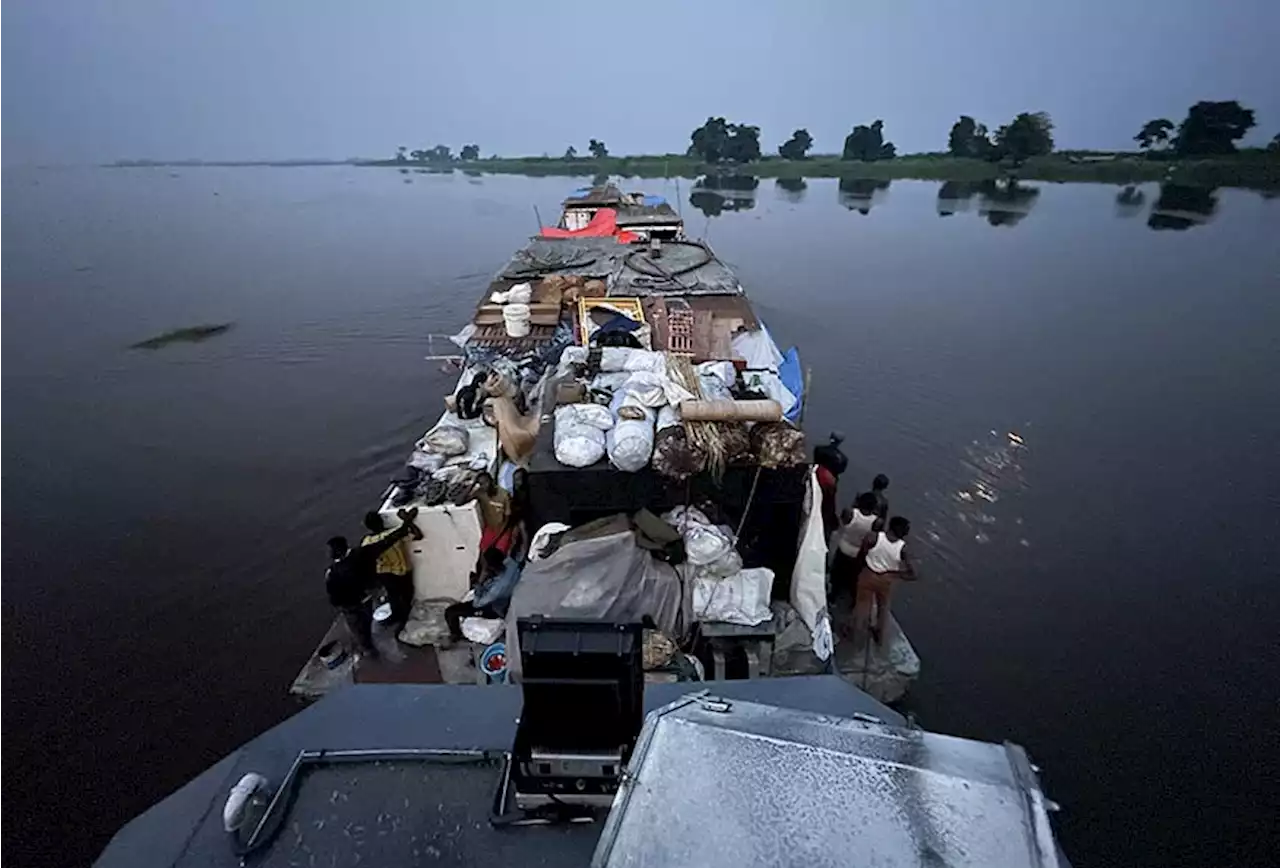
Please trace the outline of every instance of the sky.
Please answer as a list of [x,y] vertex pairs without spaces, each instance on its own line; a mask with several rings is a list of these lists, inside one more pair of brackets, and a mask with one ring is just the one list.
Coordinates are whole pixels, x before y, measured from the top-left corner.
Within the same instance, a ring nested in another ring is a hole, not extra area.
[[900,153],[944,149],[950,125],[963,113],[995,127],[1021,111],[1048,111],[1059,148],[1123,148],[1151,117],[1181,118],[1194,101],[1237,99],[1256,112],[1258,124],[1245,143],[1262,145],[1280,130],[1280,3],[1275,0],[891,0],[790,0],[654,0],[645,3],[490,0],[101,0],[6,0],[0,10],[3,158],[5,165],[94,163],[123,158],[247,159],[388,156],[396,149],[477,143],[484,155],[560,154],[571,144],[583,152],[589,137],[603,139],[613,154],[684,152],[691,131],[712,115],[761,127],[761,146],[771,151],[800,126],[810,130],[818,153],[838,152],[852,125],[880,118]]

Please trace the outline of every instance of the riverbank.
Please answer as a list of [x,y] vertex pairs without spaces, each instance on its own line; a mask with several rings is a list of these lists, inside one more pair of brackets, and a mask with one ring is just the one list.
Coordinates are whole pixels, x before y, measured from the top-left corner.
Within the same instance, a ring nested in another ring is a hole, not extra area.
[[540,157],[496,158],[445,164],[394,160],[362,161],[357,165],[443,172],[458,170],[471,173],[582,177],[601,175],[646,178],[682,177],[691,179],[710,174],[734,174],[781,178],[844,178],[979,181],[1013,176],[1020,179],[1054,182],[1088,182],[1123,184],[1174,180],[1192,185],[1280,191],[1280,155],[1264,152],[1247,152],[1239,154],[1200,160],[1155,160],[1128,154],[1111,157],[1056,155],[1031,159],[1015,169],[979,160],[931,154],[913,155],[877,162],[845,161],[834,155],[822,155],[802,160],[786,160],[772,156],[748,164],[710,164],[682,155],[668,155],[574,159]]

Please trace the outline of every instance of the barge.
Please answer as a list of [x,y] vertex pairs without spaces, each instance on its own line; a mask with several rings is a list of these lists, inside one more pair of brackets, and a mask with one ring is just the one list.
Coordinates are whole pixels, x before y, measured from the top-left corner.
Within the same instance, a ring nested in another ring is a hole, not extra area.
[[[884,645],[855,650],[847,640],[847,611],[828,612],[820,497],[802,427],[808,379],[796,349],[782,350],[756,314],[736,273],[704,242],[687,237],[680,215],[662,198],[605,185],[577,190],[564,200],[561,218],[518,249],[481,292],[471,320],[457,336],[459,378],[436,423],[419,440],[405,466],[383,493],[377,508],[389,528],[400,524],[399,510],[414,507],[422,540],[405,542],[416,601],[407,625],[374,628],[375,656],[350,650],[342,619],[336,620],[290,688],[308,701],[348,683],[422,682],[489,683],[495,674],[481,665],[491,645],[518,661],[514,623],[470,625],[467,641],[449,648],[444,610],[467,597],[487,542],[514,519],[522,529],[524,573],[511,600],[513,612],[525,615],[650,619],[655,649],[653,677],[749,677],[838,671],[883,700],[899,700],[919,670],[919,660],[899,628]],[[555,538],[565,563],[534,563],[528,548],[542,530]],[[684,550],[672,559],[646,538],[644,525],[660,534],[674,530]],[[612,540],[586,562],[563,550],[603,535]],[[655,556],[627,559],[639,544]]]

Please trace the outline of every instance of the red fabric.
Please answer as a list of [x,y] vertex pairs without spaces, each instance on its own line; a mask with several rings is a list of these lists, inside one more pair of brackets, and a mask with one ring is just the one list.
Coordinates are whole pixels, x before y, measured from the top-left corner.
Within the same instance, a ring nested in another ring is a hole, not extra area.
[[819,486],[825,492],[834,493],[837,486],[837,481],[835,476],[829,469],[824,466],[819,466],[816,473]]
[[609,208],[600,208],[586,227],[578,230],[569,230],[556,227],[543,227],[540,234],[544,237],[555,238],[588,237],[604,237],[615,236],[620,243],[629,243],[637,240],[637,236],[633,233],[618,229],[616,222],[616,210]]
[[491,547],[499,549],[504,554],[509,555],[512,547],[514,528],[493,528],[485,527],[482,532],[479,548],[482,553]]

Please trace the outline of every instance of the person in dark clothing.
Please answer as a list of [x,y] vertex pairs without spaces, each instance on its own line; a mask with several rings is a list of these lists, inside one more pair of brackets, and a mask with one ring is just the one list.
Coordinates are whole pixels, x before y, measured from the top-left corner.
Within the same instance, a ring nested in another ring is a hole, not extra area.
[[340,610],[347,624],[352,639],[362,651],[374,657],[377,653],[372,641],[372,601],[371,592],[378,584],[376,566],[379,557],[409,535],[421,540],[422,534],[414,523],[418,511],[414,509],[397,511],[403,525],[370,545],[351,548],[344,536],[334,536],[328,542],[332,561],[326,573],[326,589],[330,603]]
[[[409,560],[402,544],[397,544],[383,551],[376,561],[376,577],[386,591],[388,600],[392,608],[391,623],[401,625],[407,621],[413,602],[414,591],[412,575]],[[375,544],[396,531],[387,530],[380,512],[371,511],[366,514],[364,523],[368,531],[361,543],[362,547]]]
[[837,511],[837,495],[838,477],[847,469],[847,458],[839,447],[844,435],[834,431],[830,436],[829,443],[814,448],[814,463],[817,468],[817,479],[821,494],[821,509],[825,538],[830,539],[831,535],[839,526]]
[[453,604],[446,608],[444,614],[450,635],[449,644],[462,640],[461,621],[466,617],[503,618],[507,612],[512,594],[520,576],[520,568],[517,562],[497,548],[489,547],[482,555],[479,581],[475,585],[473,598],[469,601]]

